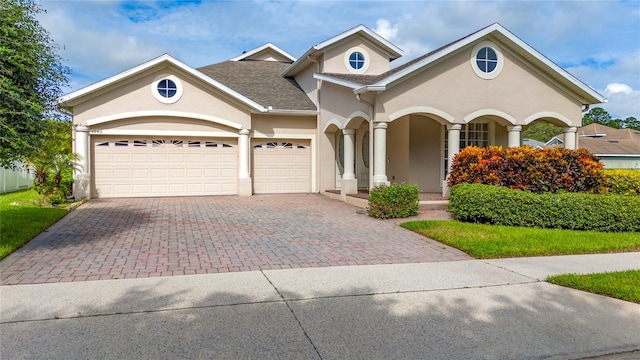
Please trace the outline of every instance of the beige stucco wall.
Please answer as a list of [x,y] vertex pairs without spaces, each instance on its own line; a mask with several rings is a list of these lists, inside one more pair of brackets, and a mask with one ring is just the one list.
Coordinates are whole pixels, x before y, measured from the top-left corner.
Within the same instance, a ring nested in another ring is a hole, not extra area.
[[324,82],[322,86],[321,103],[321,123],[320,128],[324,129],[330,121],[336,121],[340,123],[341,128],[345,126],[345,122],[355,113],[358,111],[365,114],[369,114],[369,106],[357,100],[352,90],[330,83]]
[[100,134],[101,131],[109,131],[109,130],[126,132],[127,131],[156,131],[160,130],[167,131],[211,132],[215,132],[217,136],[223,136],[238,137],[238,130],[219,124],[213,122],[179,117],[140,117],[142,118],[127,119],[112,121],[91,126],[92,134]]
[[[240,124],[244,127],[249,127],[251,123],[250,111],[247,105],[239,105],[227,95],[219,91],[213,90],[176,68],[166,67],[157,68],[136,77],[129,81],[124,81],[104,90],[101,94],[76,105],[74,109],[74,124],[86,124],[86,121],[116,114],[140,111],[166,111],[195,113],[227,120]],[[154,98],[151,87],[154,80],[163,75],[174,75],[179,78],[183,88],[183,95],[175,104],[164,104]]]
[[316,116],[298,116],[276,115],[270,115],[254,114],[252,120],[251,128],[255,136],[259,135],[264,136],[271,136],[280,137],[294,134],[299,135],[315,135],[317,131],[317,120]]
[[474,73],[470,61],[473,48],[469,47],[417,74],[413,77],[379,94],[376,109],[376,118],[383,121],[395,112],[417,106],[428,106],[444,112],[454,117],[456,122],[461,123],[466,116],[483,109],[495,109],[506,113],[515,118],[518,125],[528,117],[543,111],[555,112],[571,120],[574,126],[581,126],[581,105],[579,101],[571,97],[535,71],[515,58],[502,47],[504,58],[504,64],[501,72],[495,79],[487,80],[481,78]]
[[409,161],[410,149],[409,145],[410,131],[410,116],[406,116],[389,124],[387,131],[387,162],[386,171],[388,179],[391,183],[396,183],[409,182]]
[[323,72],[332,73],[350,73],[345,63],[345,55],[350,56],[352,48],[359,47],[363,49],[369,57],[369,66],[367,70],[361,74],[375,75],[383,73],[389,70],[389,60],[388,56],[375,47],[368,43],[364,38],[357,36],[335,46],[325,51],[323,65]]
[[322,192],[336,188],[336,159],[337,147],[335,139],[336,139],[336,131],[339,130],[335,127],[331,127],[328,132],[320,134],[318,144],[319,148],[318,152],[319,156],[319,169],[318,173],[319,177],[319,190]]
[[443,163],[443,143],[442,136],[443,132],[442,125],[435,121],[427,117],[415,115],[410,115],[409,162],[409,169],[410,173],[408,182],[417,185],[422,192],[440,192],[442,184],[441,180]]
[[306,94],[317,107],[319,107],[318,100],[318,88],[317,80],[313,78],[313,74],[317,71],[317,65],[314,63],[304,69],[294,76],[294,79]]

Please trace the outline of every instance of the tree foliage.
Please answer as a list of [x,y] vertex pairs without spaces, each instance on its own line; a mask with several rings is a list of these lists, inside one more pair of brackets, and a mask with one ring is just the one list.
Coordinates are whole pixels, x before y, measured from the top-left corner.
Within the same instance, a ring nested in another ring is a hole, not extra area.
[[30,0],[0,0],[0,166],[9,167],[16,161],[21,161],[28,157],[33,150],[39,147],[39,135],[43,117],[55,111],[56,100],[61,93],[61,87],[67,83],[67,76],[70,72],[69,68],[62,65],[62,59],[57,53],[58,47],[46,31],[37,21],[36,16],[44,10]]
[[64,201],[65,197],[71,194],[71,186],[73,182],[73,170],[78,156],[72,153],[72,135],[71,122],[54,120],[55,119],[46,119],[41,121],[40,126],[40,130],[37,136],[41,141],[40,146],[32,151],[27,159],[27,163],[33,168],[35,189],[43,196],[42,200],[43,204],[50,203],[59,203]]
[[522,137],[528,139],[533,139],[539,141],[546,142],[555,136],[560,134],[564,131],[559,127],[545,121],[536,122],[523,131]]
[[592,123],[599,124],[618,129],[625,128],[640,130],[640,120],[639,120],[632,116],[628,117],[624,119],[612,118],[610,114],[604,109],[599,107],[596,107],[591,109],[588,113],[583,116],[583,127]]

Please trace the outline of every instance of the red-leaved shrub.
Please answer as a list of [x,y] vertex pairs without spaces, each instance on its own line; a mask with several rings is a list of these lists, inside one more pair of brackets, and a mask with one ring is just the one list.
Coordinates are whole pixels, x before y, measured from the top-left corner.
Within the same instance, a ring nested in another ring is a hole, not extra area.
[[527,190],[538,193],[563,191],[568,192],[586,192],[599,193],[606,192],[607,184],[603,169],[603,164],[599,162],[598,158],[585,149],[569,150],[560,147],[541,149],[526,147],[511,148],[493,147],[482,148],[471,146],[460,151],[454,158],[451,173],[448,180],[450,186],[462,183],[478,183],[508,187],[512,189]]

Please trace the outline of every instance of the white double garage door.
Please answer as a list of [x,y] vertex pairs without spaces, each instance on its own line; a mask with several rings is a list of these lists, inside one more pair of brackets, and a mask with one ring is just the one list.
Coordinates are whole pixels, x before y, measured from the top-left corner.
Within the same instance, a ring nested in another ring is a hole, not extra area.
[[[238,152],[237,139],[229,139],[165,137],[117,137],[93,136],[91,141],[92,151],[93,197],[134,197],[157,196],[223,195],[237,194],[238,170]],[[251,144],[253,189],[254,193],[305,193],[310,191],[311,161],[311,152],[309,140],[296,140],[278,139],[260,140],[254,139]]]

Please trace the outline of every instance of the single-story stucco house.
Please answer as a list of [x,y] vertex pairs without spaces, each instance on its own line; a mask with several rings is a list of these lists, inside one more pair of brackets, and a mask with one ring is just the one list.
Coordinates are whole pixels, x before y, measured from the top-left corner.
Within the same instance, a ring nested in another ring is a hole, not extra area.
[[[577,147],[586,149],[600,158],[600,162],[608,169],[640,169],[640,130],[628,129],[618,129],[599,124],[593,123],[578,129],[577,133],[576,144]],[[546,142],[545,147],[560,146],[564,146],[564,134],[560,134]]]
[[75,197],[124,197],[283,193],[322,193],[340,191],[342,196],[382,184],[398,182],[417,184],[422,192],[446,192],[445,180],[452,157],[467,145],[521,146],[521,129],[537,121],[547,121],[564,128],[566,148],[576,148],[576,130],[581,126],[582,112],[591,104],[603,103],[604,97],[551,61],[503,27],[496,23],[397,67],[390,66],[402,53],[399,48],[362,24],[316,45],[297,58],[269,43],[224,62],[195,69],[166,54],[60,98],[61,107],[74,116],[74,150],[81,158],[75,189]]

